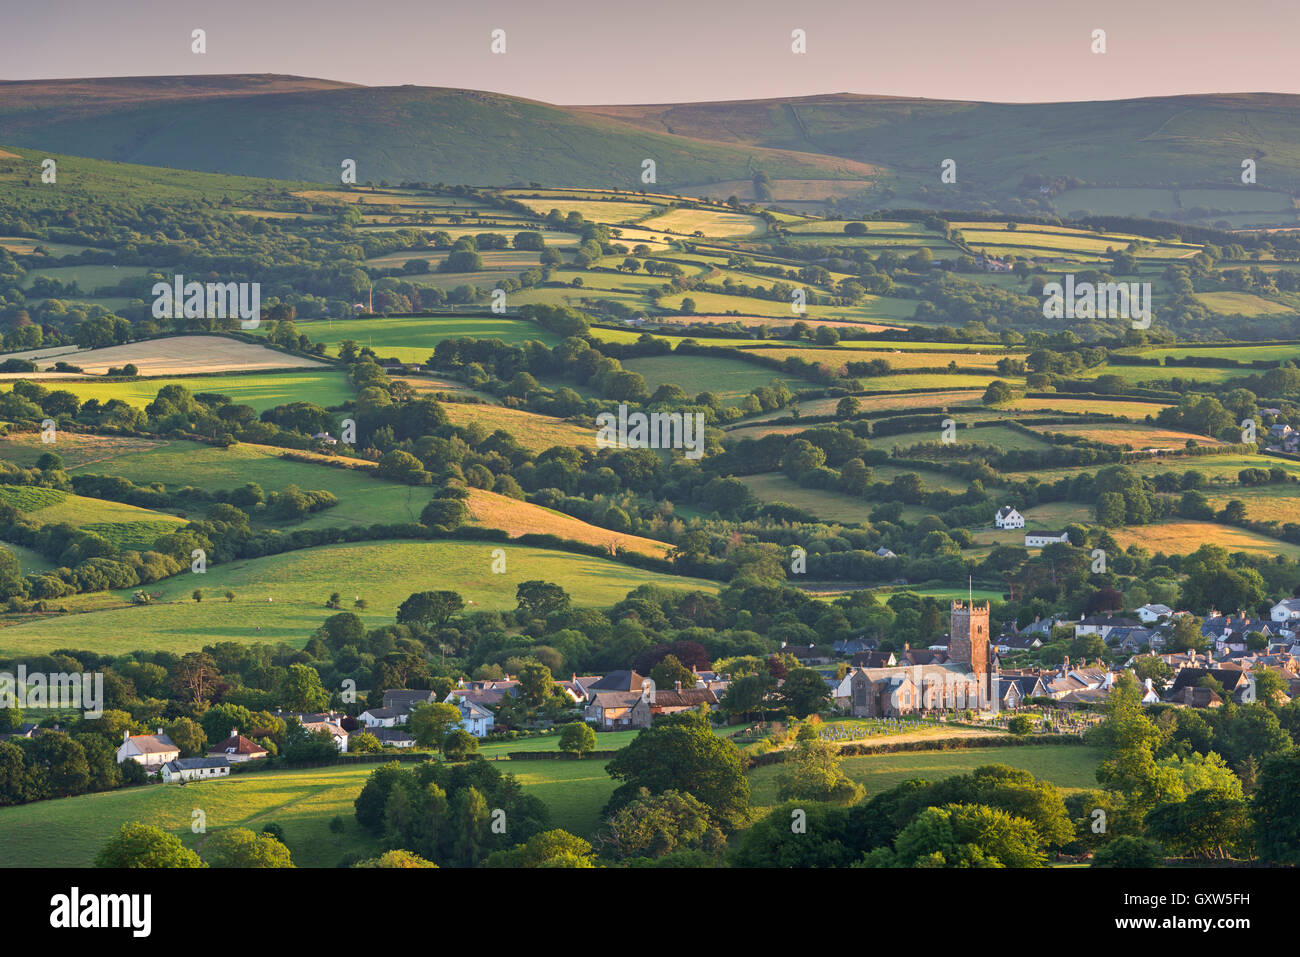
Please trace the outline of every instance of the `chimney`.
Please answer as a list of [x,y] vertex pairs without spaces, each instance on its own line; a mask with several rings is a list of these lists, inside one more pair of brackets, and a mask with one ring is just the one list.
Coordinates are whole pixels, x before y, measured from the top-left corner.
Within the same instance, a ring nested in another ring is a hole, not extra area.
[[682,682],[678,679],[675,683],[675,688],[676,692],[680,694],[682,690]]
[[157,733],[158,735],[162,735],[163,733],[163,729],[160,725],[157,729]]
[[238,736],[238,732],[237,728],[232,727],[230,735],[231,738],[235,738]]
[[123,742],[129,741],[130,734],[130,730],[123,730]]

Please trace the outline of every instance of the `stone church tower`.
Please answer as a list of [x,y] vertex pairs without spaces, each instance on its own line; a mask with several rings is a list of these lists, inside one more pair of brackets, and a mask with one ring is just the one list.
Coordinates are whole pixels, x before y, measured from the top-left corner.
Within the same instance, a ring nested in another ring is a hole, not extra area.
[[954,600],[951,613],[950,640],[948,658],[949,662],[969,669],[970,673],[979,680],[981,698],[988,702],[994,690],[992,678],[993,663],[990,647],[990,607],[987,602],[977,605],[972,601],[968,605]]

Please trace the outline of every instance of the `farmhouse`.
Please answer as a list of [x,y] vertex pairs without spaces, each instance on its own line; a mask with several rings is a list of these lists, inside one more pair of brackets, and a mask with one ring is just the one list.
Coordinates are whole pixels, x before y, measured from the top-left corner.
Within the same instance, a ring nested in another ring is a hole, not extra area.
[[228,760],[224,757],[178,758],[168,762],[161,768],[161,776],[165,783],[172,783],[199,780],[230,776],[230,764]]
[[1038,531],[1025,534],[1025,546],[1031,548],[1040,548],[1053,543],[1069,543],[1068,534],[1064,531]]
[[584,718],[599,730],[626,730],[650,727],[652,719],[649,688],[642,692],[608,691],[596,691],[592,696],[584,712]]
[[453,691],[454,700],[449,702],[457,706],[461,714],[461,720],[459,726],[473,736],[481,738],[489,734],[494,726],[494,716],[487,708],[463,696],[456,696]]
[[1270,615],[1272,621],[1276,623],[1290,624],[1300,621],[1300,598],[1290,598],[1280,601],[1271,608]]
[[220,757],[232,763],[242,762],[266,758],[268,754],[267,750],[246,737],[239,734],[236,728],[232,728],[230,737],[211,746],[208,750],[208,756],[213,758]]
[[1146,624],[1154,623],[1173,614],[1173,609],[1166,605],[1160,604],[1147,604],[1135,610],[1140,621]]
[[1025,527],[1025,521],[1022,515],[1012,506],[1004,506],[998,510],[995,516],[995,524],[998,529],[1019,529]]
[[123,742],[116,751],[116,762],[121,764],[128,760],[133,760],[142,765],[151,774],[157,774],[163,765],[180,757],[180,750],[159,727],[155,735],[130,735],[128,731],[123,731]]

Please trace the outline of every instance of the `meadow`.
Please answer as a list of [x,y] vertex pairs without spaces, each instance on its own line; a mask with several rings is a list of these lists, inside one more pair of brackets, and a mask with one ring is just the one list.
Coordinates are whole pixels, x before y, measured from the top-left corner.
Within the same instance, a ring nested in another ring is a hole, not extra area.
[[360,346],[369,346],[381,357],[392,357],[402,362],[426,363],[438,342],[444,339],[464,337],[500,339],[509,343],[520,343],[534,339],[552,345],[559,341],[559,337],[530,322],[502,317],[472,316],[394,316],[359,319],[301,321],[297,323],[300,332],[309,336],[313,342],[324,342],[330,355],[336,355],[339,342],[352,339]]
[[[560,583],[578,605],[611,606],[640,584],[653,583],[676,589],[715,591],[717,584],[633,568],[611,560],[508,543],[459,541],[393,541],[322,546],[221,565],[208,564],[206,574],[183,573],[148,587],[162,596],[152,605],[131,606],[129,590],[61,599],[69,614],[38,617],[8,616],[8,626],[0,629],[0,654],[38,653],[61,647],[87,648],[114,655],[141,648],[186,652],[218,640],[276,643],[283,641],[300,648],[325,618],[336,612],[325,605],[331,592],[340,592],[347,608],[359,596],[369,604],[361,616],[370,629],[393,621],[398,604],[414,591],[450,589],[462,595],[470,612],[514,609],[517,584],[538,579]],[[493,573],[493,550],[505,552],[506,571]],[[198,588],[204,599],[195,603],[190,594]],[[236,595],[230,602],[223,595],[228,589]]]
[[[94,398],[103,403],[116,399],[142,409],[155,399],[159,390],[168,385],[181,385],[192,393],[207,392],[228,395],[235,403],[248,405],[260,412],[278,405],[299,401],[312,402],[323,407],[335,406],[350,401],[353,395],[344,373],[333,368],[321,371],[241,374],[236,375],[145,378],[117,381],[98,381],[80,378],[60,378],[46,381],[47,388],[70,391],[83,402]],[[27,378],[40,381],[40,375],[28,374]]]

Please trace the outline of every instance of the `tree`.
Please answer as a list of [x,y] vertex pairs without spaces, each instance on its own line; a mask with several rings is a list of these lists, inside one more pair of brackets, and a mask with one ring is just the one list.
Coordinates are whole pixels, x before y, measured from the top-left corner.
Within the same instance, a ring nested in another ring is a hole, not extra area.
[[436,749],[440,747],[448,732],[462,721],[462,716],[458,707],[450,703],[435,702],[420,704],[413,708],[408,716],[407,727],[419,746]]
[[675,687],[676,683],[680,682],[682,687],[688,689],[695,687],[698,679],[693,671],[686,667],[676,655],[668,654],[651,669],[649,677],[655,682],[656,687],[670,689]]
[[819,672],[808,668],[794,668],[787,673],[785,681],[778,690],[778,695],[783,705],[796,717],[803,718],[822,710],[831,697],[831,689]]
[[[814,731],[812,740],[802,740],[790,754],[777,776],[778,799],[783,800],[798,800],[853,804],[860,800],[865,792],[865,788],[845,775],[840,768],[841,761],[837,745],[817,739]],[[809,724],[800,727],[801,737],[805,729],[813,730]]]
[[117,834],[106,843],[95,858],[95,868],[201,868],[206,866],[197,853],[185,847],[179,838],[157,827],[136,822],[129,822],[122,825]]
[[1293,749],[1288,752],[1271,756],[1264,761],[1260,770],[1258,784],[1252,797],[1254,816],[1254,837],[1257,853],[1263,861],[1280,865],[1300,865],[1300,801],[1300,749]]
[[580,757],[585,754],[595,750],[597,743],[597,738],[593,729],[585,722],[572,722],[565,725],[560,735],[559,746],[562,751],[576,754]]
[[566,831],[555,829],[537,834],[510,850],[493,852],[486,860],[485,866],[491,868],[594,868],[594,849],[589,842]]
[[182,716],[169,723],[164,725],[164,730],[185,757],[202,756],[205,752],[208,741],[206,733],[200,723]]
[[1007,724],[1007,730],[1011,733],[1020,736],[1024,736],[1030,734],[1033,730],[1033,723],[1029,717],[1025,715],[1016,715],[1009,720]]
[[601,830],[598,840],[617,858],[623,860],[639,857],[659,858],[682,849],[701,848],[717,854],[725,844],[725,837],[711,820],[708,808],[692,796],[675,790],[668,790],[656,796],[642,788],[636,799],[609,817]]
[[281,688],[281,699],[290,710],[309,713],[322,711],[330,705],[330,695],[321,684],[319,672],[313,667],[303,664],[295,664],[289,666]]
[[987,388],[983,398],[984,405],[1000,405],[1009,402],[1014,398],[1014,394],[1008,384],[1001,380],[994,380]]
[[209,836],[202,844],[202,859],[212,868],[294,868],[288,848],[275,837],[265,832],[259,834],[245,828],[227,828]]
[[390,850],[376,858],[370,859],[357,863],[354,867],[361,868],[435,868],[439,866],[409,851],[403,850]]
[[925,808],[899,833],[893,850],[881,848],[868,854],[864,860],[870,866],[885,867],[1041,867],[1046,859],[1038,848],[1039,836],[1030,822],[1001,810],[981,805],[956,805]]
[[539,580],[521,582],[516,588],[517,611],[529,619],[539,618],[544,619],[552,613],[565,610],[569,607],[571,598],[559,585]]
[[442,743],[442,750],[447,760],[455,762],[464,761],[475,755],[478,750],[478,739],[468,732],[460,728],[455,728],[446,735]]
[[1153,841],[1135,835],[1122,835],[1103,845],[1094,855],[1091,866],[1099,868],[1149,868],[1159,866],[1161,862],[1160,848]]
[[188,696],[193,704],[199,705],[205,702],[221,677],[215,661],[211,655],[201,652],[193,652],[185,654],[176,665],[174,683],[176,690]]
[[443,590],[414,593],[401,603],[397,612],[397,622],[402,623],[416,623],[422,625],[426,630],[439,628],[445,625],[451,617],[466,607],[463,598],[455,591]]
[[674,789],[689,794],[708,807],[712,818],[723,830],[734,830],[742,825],[747,816],[750,791],[739,752],[734,743],[714,735],[705,713],[685,712],[664,718],[643,731],[605,767],[611,777],[623,782],[614,792],[604,811],[608,817],[636,799],[643,787],[653,795]]
[[520,693],[524,700],[534,706],[540,706],[550,697],[555,687],[552,673],[548,667],[536,661],[530,661],[521,668],[518,676]]

